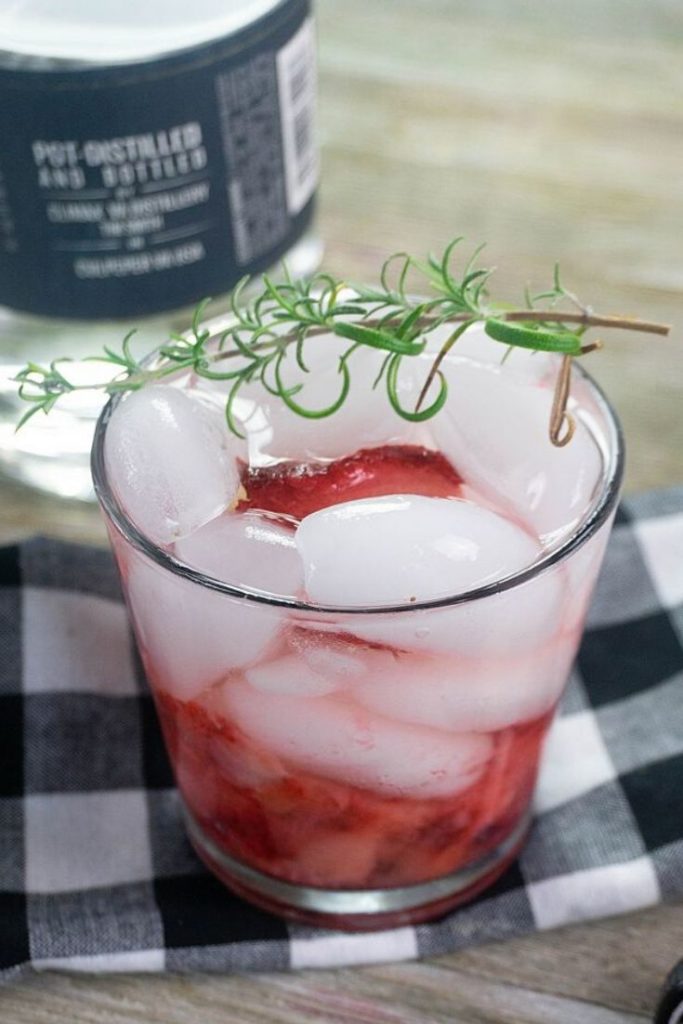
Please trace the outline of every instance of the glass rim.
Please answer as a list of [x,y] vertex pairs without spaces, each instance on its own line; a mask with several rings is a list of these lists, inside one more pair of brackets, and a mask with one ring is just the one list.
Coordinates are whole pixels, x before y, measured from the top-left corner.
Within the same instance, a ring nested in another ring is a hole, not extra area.
[[[593,537],[610,516],[619,498],[625,463],[623,430],[617,414],[600,386],[582,366],[575,363],[574,367],[591,389],[610,432],[608,439],[609,457],[601,481],[601,488],[588,513],[561,543],[550,549],[546,555],[523,569],[495,581],[452,595],[409,603],[373,605],[334,605],[320,604],[244,586],[228,583],[192,567],[152,541],[132,522],[112,492],[108,482],[104,457],[104,442],[108,421],[124,395],[120,392],[109,399],[97,420],[91,452],[91,469],[95,492],[105,516],[127,542],[160,567],[187,581],[230,597],[268,606],[284,608],[319,616],[390,615],[448,608],[495,596],[529,582],[566,558]],[[153,362],[155,352],[148,359]]]

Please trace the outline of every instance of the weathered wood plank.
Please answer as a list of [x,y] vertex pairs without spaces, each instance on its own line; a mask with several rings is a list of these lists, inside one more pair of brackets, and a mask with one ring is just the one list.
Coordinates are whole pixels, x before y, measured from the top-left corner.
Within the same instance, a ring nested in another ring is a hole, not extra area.
[[408,965],[380,968],[231,979],[138,977],[87,979],[56,975],[37,976],[0,994],[0,1019],[45,1024],[64,1019],[75,1024],[179,1024],[200,1019],[203,1024],[261,1024],[266,1021],[280,1024],[434,1024],[546,1024],[550,1021],[562,1024],[636,1024],[648,1019],[643,1015],[608,1008],[585,1001],[536,991],[517,984],[485,979],[435,964]]
[[683,908],[679,906],[660,907],[614,919],[598,921],[519,939],[512,943],[497,943],[440,959],[439,963],[483,978],[521,984],[529,988],[615,1008],[634,1014],[651,1014],[660,986],[669,970],[683,950]]
[[201,1016],[202,1024],[212,1024],[228,1019],[235,1024],[259,1024],[263,1021],[290,1024],[300,1021],[375,1024],[403,1024],[414,1021],[513,1022],[523,1024],[580,1020],[584,1024],[615,1024],[649,1019],[662,979],[683,945],[683,915],[679,907],[653,909],[616,920],[574,926],[557,932],[495,944],[421,964],[382,965],[366,968],[281,975],[220,977],[210,976],[170,977],[138,976],[105,978],[51,974],[30,977],[0,992],[0,1020],[38,1023],[64,1019],[79,1024],[136,1024],[143,1020],[149,1024],[184,1024]]

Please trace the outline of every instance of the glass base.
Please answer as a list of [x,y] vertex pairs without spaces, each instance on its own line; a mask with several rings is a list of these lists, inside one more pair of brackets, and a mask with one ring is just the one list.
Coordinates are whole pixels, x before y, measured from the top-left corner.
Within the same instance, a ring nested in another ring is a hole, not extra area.
[[326,889],[289,883],[254,869],[227,854],[209,837],[189,811],[185,808],[186,827],[192,845],[209,870],[237,895],[266,910],[301,923],[346,931],[372,931],[419,923],[435,918],[472,899],[491,885],[514,860],[523,844],[530,824],[529,811],[504,841],[484,857],[452,874],[416,885],[383,889]]
[[[124,336],[135,326],[134,351],[139,358],[163,343],[169,332],[186,330],[191,320],[193,306],[143,319],[140,323],[121,321],[75,321],[49,320],[0,309],[0,471],[12,479],[38,490],[50,492],[60,497],[88,501],[95,501],[90,472],[90,451],[95,423],[104,403],[104,398],[89,392],[70,396],[47,416],[38,413],[17,433],[16,425],[29,406],[17,397],[17,385],[11,380],[28,360],[44,365],[56,358],[68,355],[76,363],[68,368],[79,375],[84,365],[78,360],[96,353],[106,344],[118,348]],[[315,232],[309,232],[284,257],[293,277],[305,277],[317,270],[322,257],[322,244]],[[214,300],[208,312],[211,318],[229,310],[228,295]],[[92,368],[98,364],[89,364],[89,375],[92,380]]]

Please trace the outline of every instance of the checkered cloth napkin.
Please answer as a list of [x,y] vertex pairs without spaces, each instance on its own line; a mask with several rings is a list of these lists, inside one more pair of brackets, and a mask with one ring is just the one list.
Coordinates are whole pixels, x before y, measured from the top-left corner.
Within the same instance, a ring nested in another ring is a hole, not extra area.
[[97,971],[159,971],[276,969],[396,960],[439,954],[473,944],[643,907],[683,895],[683,492],[682,488],[628,499],[620,511],[573,678],[548,743],[531,837],[519,859],[487,894],[436,923],[366,935],[345,935],[292,925],[249,906],[225,890],[199,864],[185,839],[172,778],[130,635],[111,559],[106,552],[40,539],[0,550],[0,976],[10,978],[26,967]]

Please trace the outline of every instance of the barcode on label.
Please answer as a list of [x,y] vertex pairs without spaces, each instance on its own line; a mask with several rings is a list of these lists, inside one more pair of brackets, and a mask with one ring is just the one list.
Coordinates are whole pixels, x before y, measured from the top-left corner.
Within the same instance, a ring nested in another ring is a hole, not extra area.
[[283,145],[285,161],[285,177],[288,211],[290,215],[296,215],[305,205],[315,190],[318,178],[318,152],[315,126],[317,82],[316,77],[315,37],[313,19],[308,17],[300,29],[277,54],[277,69]]

